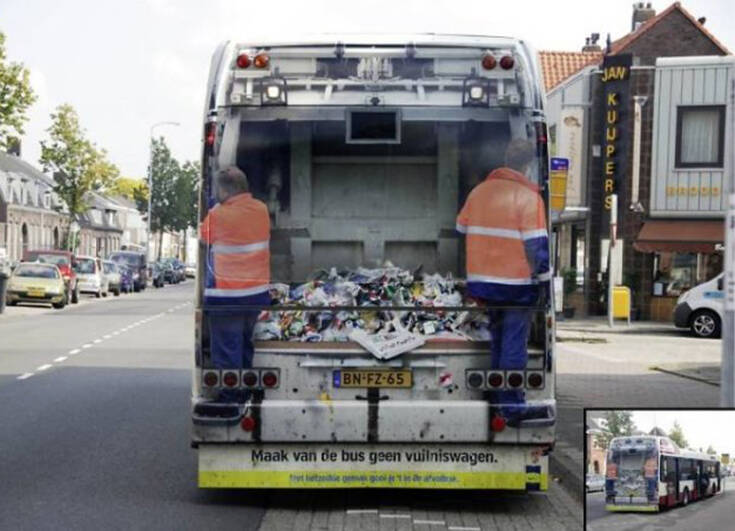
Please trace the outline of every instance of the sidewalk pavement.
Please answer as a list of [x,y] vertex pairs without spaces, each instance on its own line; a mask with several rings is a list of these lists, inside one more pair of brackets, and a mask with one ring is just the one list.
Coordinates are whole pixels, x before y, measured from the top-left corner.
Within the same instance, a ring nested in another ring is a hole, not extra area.
[[629,324],[624,320],[616,319],[612,328],[608,325],[608,320],[605,316],[576,319],[557,319],[557,341],[608,342],[601,336],[613,334],[671,335],[686,334],[685,330],[676,328],[671,322],[645,321],[633,321]]

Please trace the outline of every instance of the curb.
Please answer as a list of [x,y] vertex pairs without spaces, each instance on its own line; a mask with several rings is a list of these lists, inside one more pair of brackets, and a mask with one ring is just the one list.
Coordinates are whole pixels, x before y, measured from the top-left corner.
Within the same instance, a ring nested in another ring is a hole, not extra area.
[[583,492],[584,490],[584,484],[583,479],[579,472],[580,465],[562,451],[558,450],[558,442],[556,447],[550,454],[550,474],[554,479],[558,477],[558,482],[565,491],[576,500],[583,504],[584,500]]
[[696,381],[720,388],[720,384],[704,378],[669,369],[665,369],[657,366],[651,367],[652,371],[653,370],[672,375]]

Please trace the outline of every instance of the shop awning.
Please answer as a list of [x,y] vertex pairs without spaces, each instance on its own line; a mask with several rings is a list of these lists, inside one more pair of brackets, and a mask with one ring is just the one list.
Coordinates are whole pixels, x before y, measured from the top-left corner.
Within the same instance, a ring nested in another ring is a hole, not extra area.
[[644,223],[634,244],[635,249],[642,252],[676,252],[711,253],[715,251],[717,245],[724,243],[724,220],[649,220]]

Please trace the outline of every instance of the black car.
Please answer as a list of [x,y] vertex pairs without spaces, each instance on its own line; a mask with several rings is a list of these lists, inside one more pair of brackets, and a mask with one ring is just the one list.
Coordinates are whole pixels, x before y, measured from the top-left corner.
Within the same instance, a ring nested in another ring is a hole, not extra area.
[[151,272],[151,280],[154,287],[157,288],[163,287],[165,282],[164,274],[164,270],[158,261],[152,264],[150,274]]
[[134,251],[116,251],[111,254],[109,259],[117,263],[121,263],[132,270],[133,278],[133,289],[137,292],[145,289],[147,281],[147,262],[145,253]]

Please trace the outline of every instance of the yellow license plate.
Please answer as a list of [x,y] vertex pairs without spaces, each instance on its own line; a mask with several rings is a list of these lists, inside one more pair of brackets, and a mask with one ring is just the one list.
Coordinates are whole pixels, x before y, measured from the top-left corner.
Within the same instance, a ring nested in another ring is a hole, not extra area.
[[333,383],[334,387],[350,388],[408,388],[412,387],[412,371],[407,369],[397,370],[386,370],[382,369],[372,370],[361,370],[337,370],[333,371]]
[[27,291],[28,296],[31,297],[44,297],[45,295],[45,289],[41,288],[29,288]]

